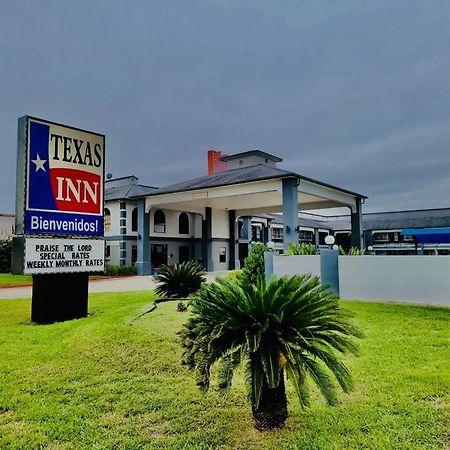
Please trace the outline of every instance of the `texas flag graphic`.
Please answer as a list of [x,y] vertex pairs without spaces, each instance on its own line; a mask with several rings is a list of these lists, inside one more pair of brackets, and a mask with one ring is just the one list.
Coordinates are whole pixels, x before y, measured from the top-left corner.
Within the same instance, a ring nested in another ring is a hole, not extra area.
[[52,234],[90,235],[99,236],[103,235],[103,184],[104,162],[104,136],[55,124],[29,119],[28,127],[27,190],[27,200],[25,216],[25,232],[33,234],[43,233]]

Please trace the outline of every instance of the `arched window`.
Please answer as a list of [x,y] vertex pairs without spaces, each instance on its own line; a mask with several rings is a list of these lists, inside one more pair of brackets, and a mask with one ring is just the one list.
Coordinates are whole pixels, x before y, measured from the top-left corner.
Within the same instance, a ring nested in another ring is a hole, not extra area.
[[188,215],[184,212],[181,212],[179,216],[179,234],[189,234],[189,219]]
[[136,232],[137,232],[138,228],[138,209],[136,208],[135,207],[132,211],[132,227],[131,231]]
[[104,230],[105,232],[109,232],[110,231],[111,221],[111,217],[110,210],[107,208],[105,208],[104,211]]
[[166,229],[166,220],[165,213],[161,210],[157,210],[154,214],[154,232],[159,233],[165,233]]

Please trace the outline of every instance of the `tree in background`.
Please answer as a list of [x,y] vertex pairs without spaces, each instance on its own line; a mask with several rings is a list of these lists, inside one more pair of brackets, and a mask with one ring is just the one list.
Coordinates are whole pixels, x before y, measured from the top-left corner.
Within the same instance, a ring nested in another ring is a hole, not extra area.
[[0,240],[0,273],[10,273],[11,269],[12,251],[12,241],[10,240]]

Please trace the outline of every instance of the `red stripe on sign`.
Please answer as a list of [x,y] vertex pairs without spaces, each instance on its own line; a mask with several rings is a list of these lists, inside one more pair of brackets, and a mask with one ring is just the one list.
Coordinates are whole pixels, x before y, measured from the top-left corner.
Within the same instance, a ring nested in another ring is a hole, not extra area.
[[102,206],[100,201],[101,197],[101,176],[90,172],[71,169],[61,168],[51,168],[50,173],[51,184],[58,211],[65,211],[85,213],[101,213]]

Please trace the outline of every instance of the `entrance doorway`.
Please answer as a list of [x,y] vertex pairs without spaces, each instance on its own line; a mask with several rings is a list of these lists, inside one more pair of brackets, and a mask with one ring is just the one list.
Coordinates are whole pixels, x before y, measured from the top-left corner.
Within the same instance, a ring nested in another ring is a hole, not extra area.
[[189,246],[179,246],[179,263],[182,263],[188,261],[190,258],[190,250]]
[[155,269],[159,267],[164,264],[167,264],[167,244],[152,244],[151,247],[151,260],[153,268]]

